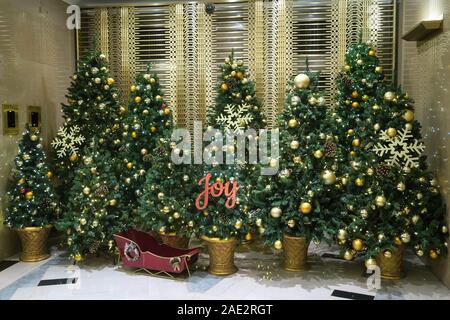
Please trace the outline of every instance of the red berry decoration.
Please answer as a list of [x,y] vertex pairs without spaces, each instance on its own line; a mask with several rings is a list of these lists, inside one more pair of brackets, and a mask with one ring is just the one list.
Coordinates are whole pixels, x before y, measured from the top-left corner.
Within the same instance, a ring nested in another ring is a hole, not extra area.
[[21,187],[20,192],[21,194],[25,194],[26,193],[26,189],[22,188]]

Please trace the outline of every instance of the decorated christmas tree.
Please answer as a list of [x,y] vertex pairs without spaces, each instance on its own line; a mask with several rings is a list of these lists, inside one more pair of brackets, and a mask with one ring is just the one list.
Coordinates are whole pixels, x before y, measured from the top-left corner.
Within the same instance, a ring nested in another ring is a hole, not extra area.
[[[210,178],[205,177],[201,182],[228,186],[231,191],[232,184],[238,186],[235,205],[231,208],[226,206],[227,197],[223,196],[217,198],[209,197],[208,207],[203,210],[198,223],[199,232],[203,235],[223,239],[234,237],[239,239],[249,235],[250,228],[248,215],[250,211],[249,200],[249,195],[259,173],[255,171],[256,166],[248,163],[249,156],[247,146],[245,152],[246,159],[236,159],[234,164],[226,164],[224,150],[230,155],[236,154],[237,148],[236,138],[228,142],[224,137],[228,133],[243,134],[248,129],[255,129],[255,134],[246,136],[249,145],[257,139],[258,130],[266,127],[266,122],[261,109],[261,104],[255,94],[255,83],[249,79],[247,69],[242,60],[235,60],[233,51],[221,67],[222,72],[219,79],[218,94],[214,105],[207,110],[207,135],[214,129],[218,129],[224,140],[223,150],[218,150],[214,143],[205,148],[213,155],[222,152],[223,164],[214,164],[205,167],[205,175],[211,174]],[[203,183],[202,188],[206,188]]]
[[154,231],[159,233],[165,243],[176,247],[188,247],[190,236],[196,231],[195,218],[198,212],[195,206],[195,196],[200,193],[197,178],[199,177],[202,167],[198,165],[174,164],[170,156],[172,148],[167,140],[163,139],[154,150],[152,157],[152,167],[147,174],[143,193],[139,201],[140,204],[136,221],[136,226],[147,231]]
[[15,163],[16,167],[13,171],[12,177],[14,179],[11,183],[7,195],[8,203],[6,210],[5,224],[11,228],[43,227],[53,223],[57,217],[59,210],[59,205],[51,179],[53,175],[46,162],[46,156],[43,149],[42,140],[38,131],[32,131],[27,124],[22,137],[19,143],[19,152],[15,159]]
[[401,262],[401,253],[406,245],[412,247],[419,256],[426,255],[434,259],[446,253],[445,235],[449,232],[443,221],[443,215],[445,211],[438,188],[438,182],[427,169],[426,158],[423,154],[424,146],[422,142],[420,123],[414,119],[414,111],[413,102],[406,93],[386,80],[376,52],[369,44],[359,43],[350,47],[346,55],[346,64],[338,79],[338,93],[336,99],[336,110],[331,113],[334,134],[338,137],[340,151],[336,155],[339,171],[338,178],[344,190],[338,202],[342,204],[341,215],[346,227],[338,231],[337,237],[344,250],[346,259],[350,260],[358,254],[366,257],[366,265],[384,264],[386,259],[396,259]]
[[113,151],[121,145],[120,132],[121,114],[126,110],[118,105],[118,90],[115,85],[115,80],[110,77],[108,66],[105,55],[101,54],[97,49],[86,51],[79,63],[77,71],[72,77],[72,81],[67,94],[67,104],[62,105],[63,116],[65,120],[63,127],[59,129],[57,136],[52,143],[55,155],[57,159],[56,166],[57,177],[61,180],[61,192],[63,203],[67,202],[65,189],[69,189],[74,178],[74,173],[83,155],[82,151],[92,137],[97,137],[100,145]]
[[[277,249],[281,249],[285,243],[286,251],[295,238],[302,239],[302,249],[305,256],[308,245],[311,240],[318,242],[322,240],[325,234],[334,233],[337,223],[334,210],[335,206],[330,195],[334,195],[338,186],[335,170],[336,142],[326,126],[327,107],[324,93],[319,91],[317,87],[319,74],[308,71],[304,74],[299,74],[289,83],[284,111],[278,121],[280,133],[280,148],[279,171],[276,176],[261,176],[252,195],[259,209],[256,219],[256,224],[266,244],[273,246]],[[285,262],[285,268],[299,270],[305,268],[304,262],[289,263],[286,257]]]
[[103,251],[108,252],[114,248],[113,235],[118,232],[125,230],[129,227],[129,219],[121,193],[120,186],[117,176],[117,162],[109,151],[99,145],[95,137],[84,149],[81,161],[74,174],[75,178],[68,194],[68,202],[66,211],[58,223],[58,228],[67,232],[67,243],[70,256],[76,261],[80,261],[86,254],[93,254]]
[[160,87],[159,80],[156,74],[150,74],[148,69],[146,74],[137,75],[136,84],[131,87],[131,99],[128,110],[122,125],[123,144],[120,150],[120,157],[122,162],[121,175],[121,188],[124,193],[124,198],[125,204],[130,211],[137,209],[139,196],[142,194],[142,188],[145,183],[145,177],[147,172],[159,159],[155,162],[152,157],[154,154],[156,146],[160,144],[162,138],[167,145],[173,128],[172,112],[165,102]]

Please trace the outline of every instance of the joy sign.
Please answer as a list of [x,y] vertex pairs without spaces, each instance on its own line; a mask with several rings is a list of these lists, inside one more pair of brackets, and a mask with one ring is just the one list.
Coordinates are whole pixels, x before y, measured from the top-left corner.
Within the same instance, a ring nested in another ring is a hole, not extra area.
[[230,180],[224,184],[222,182],[218,181],[211,185],[209,184],[212,174],[208,173],[205,177],[199,180],[199,185],[205,184],[205,190],[200,193],[196,199],[195,203],[197,210],[203,210],[207,208],[209,200],[209,195],[215,198],[220,197],[223,193],[227,198],[225,206],[230,209],[234,207],[236,203],[237,191],[241,188],[238,185],[236,180],[232,182],[232,186]]

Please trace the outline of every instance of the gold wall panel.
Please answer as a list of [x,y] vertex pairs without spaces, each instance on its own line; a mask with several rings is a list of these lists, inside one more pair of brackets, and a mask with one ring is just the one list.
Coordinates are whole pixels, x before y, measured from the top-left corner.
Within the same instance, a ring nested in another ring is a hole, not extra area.
[[311,71],[321,71],[319,87],[330,93],[328,101],[336,94],[335,77],[344,63],[347,44],[358,41],[362,31],[363,40],[370,40],[378,50],[381,62],[390,77],[393,70],[395,49],[395,0],[245,0],[216,3],[216,11],[213,15],[205,13],[205,2],[196,2],[152,5],[137,7],[132,6],[88,9],[83,10],[82,26],[86,29],[79,31],[79,42],[85,47],[89,37],[96,36],[100,48],[109,57],[112,75],[117,78],[124,97],[128,97],[128,89],[138,69],[142,71],[143,58],[147,62],[154,60],[163,79],[162,84],[168,101],[174,108],[174,119],[179,126],[194,129],[195,120],[204,120],[207,107],[213,104],[216,93],[216,80],[221,68],[217,67],[232,48],[236,48],[235,56],[248,64],[251,79],[256,83],[256,94],[264,104],[263,109],[268,120],[268,127],[275,125],[278,114],[283,108],[287,82],[291,77],[305,68],[305,59],[309,59]]

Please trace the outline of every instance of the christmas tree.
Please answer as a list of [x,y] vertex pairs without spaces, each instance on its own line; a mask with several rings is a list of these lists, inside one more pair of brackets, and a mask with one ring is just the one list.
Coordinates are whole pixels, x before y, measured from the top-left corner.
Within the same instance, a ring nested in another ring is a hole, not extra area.
[[11,184],[7,193],[8,205],[6,209],[6,215],[5,224],[12,228],[39,227],[43,227],[53,223],[57,216],[59,207],[57,199],[51,179],[53,175],[46,162],[46,156],[43,149],[42,140],[38,131],[32,132],[28,124],[19,143],[19,152],[15,159],[15,168],[12,175],[14,180]]
[[[256,180],[255,173],[255,165],[250,165],[243,159],[236,159],[234,164],[225,164],[215,163],[205,168],[203,179],[199,179],[202,189],[211,185],[223,190],[222,196],[216,197],[208,196],[208,206],[203,209],[205,197],[199,201],[201,213],[197,218],[197,224],[200,234],[210,237],[222,239],[235,238],[240,239],[249,235],[251,228],[249,221],[250,206],[249,199],[251,188]],[[217,133],[216,138],[227,133],[242,134],[248,129],[255,129],[255,134],[246,136],[250,144],[257,139],[257,130],[265,128],[266,122],[261,109],[261,104],[255,95],[255,83],[249,79],[247,69],[242,60],[235,60],[233,51],[221,67],[222,72],[219,79],[218,94],[214,106],[207,109],[207,132],[209,136],[214,128],[222,131]],[[234,138],[231,142],[227,140],[223,150],[218,150],[214,142],[205,148],[212,156],[217,155],[225,150],[230,155],[236,154],[237,148],[237,142]],[[237,194],[234,202],[231,197],[225,196],[227,190],[230,196],[234,190]],[[245,152],[246,159],[250,158],[247,146]]]
[[97,253],[101,250],[111,251],[114,247],[113,234],[125,230],[129,227],[129,218],[123,200],[117,175],[117,161],[108,150],[98,145],[97,139],[93,138],[90,144],[85,147],[81,161],[75,172],[75,178],[72,186],[68,192],[68,202],[65,214],[58,223],[58,228],[67,232],[67,243],[70,256],[76,261],[80,261],[85,255]]
[[98,137],[99,144],[113,150],[120,145],[119,127],[121,120],[121,114],[126,110],[118,105],[118,90],[115,85],[115,80],[110,77],[108,66],[105,55],[101,54],[97,49],[86,51],[79,63],[77,71],[72,77],[72,81],[67,94],[67,104],[62,105],[63,116],[65,120],[64,126],[59,129],[57,136],[52,143],[57,160],[56,165],[57,176],[61,181],[61,191],[63,202],[67,202],[65,189],[70,188],[79,159],[83,156],[82,151],[92,137]]
[[180,238],[184,237],[188,238],[196,231],[194,219],[198,212],[195,206],[195,197],[199,192],[198,182],[196,179],[201,171],[201,167],[197,165],[174,164],[171,160],[170,154],[172,148],[167,140],[160,142],[156,148],[152,157],[152,168],[148,171],[143,193],[139,201],[140,204],[136,221],[136,225],[144,230],[155,231],[161,234],[175,235]]
[[136,84],[131,87],[131,101],[122,126],[123,144],[120,150],[120,157],[122,161],[121,178],[121,188],[124,193],[124,200],[126,205],[130,211],[137,209],[139,196],[142,194],[142,187],[145,183],[145,178],[147,171],[158,162],[152,161],[152,155],[161,139],[165,140],[169,139],[173,128],[172,112],[165,102],[160,87],[159,80],[156,74],[150,74],[148,68],[147,73],[138,75],[136,79]]
[[266,244],[272,245],[277,249],[281,249],[283,245],[283,236],[304,237],[307,244],[312,240],[318,242],[323,238],[325,233],[334,233],[334,226],[339,223],[334,216],[334,206],[331,195],[335,193],[337,184],[335,169],[336,142],[326,126],[327,107],[324,93],[319,91],[317,87],[319,74],[308,71],[304,74],[298,74],[288,86],[284,111],[277,122],[280,130],[280,155],[278,176],[261,176],[258,180],[258,186],[251,195],[260,211],[255,216],[257,225]]
[[438,188],[437,181],[427,169],[426,158],[423,154],[424,146],[422,142],[420,123],[414,119],[414,110],[413,101],[402,90],[386,80],[375,51],[369,44],[361,43],[350,46],[346,55],[346,63],[338,79],[338,89],[336,108],[331,114],[333,130],[339,141],[339,151],[336,157],[338,164],[338,175],[343,191],[338,202],[342,204],[341,213],[345,227],[339,230],[337,237],[345,252],[345,258],[350,260],[359,253],[366,258],[366,265],[375,264],[380,254],[387,258],[406,245],[412,247],[419,256],[425,254],[434,259],[446,252],[445,234],[449,231],[443,223],[444,206]]

